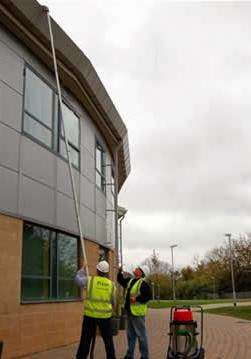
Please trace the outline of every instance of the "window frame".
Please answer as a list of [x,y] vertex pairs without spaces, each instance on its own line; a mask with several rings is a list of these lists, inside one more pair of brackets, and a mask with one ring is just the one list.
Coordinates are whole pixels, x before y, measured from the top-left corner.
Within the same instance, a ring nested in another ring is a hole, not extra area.
[[[23,304],[48,303],[59,302],[77,302],[83,300],[81,289],[77,287],[77,296],[68,298],[59,298],[59,281],[60,277],[59,274],[59,255],[58,242],[60,239],[58,238],[60,234],[66,235],[76,239],[77,243],[77,268],[79,268],[81,260],[80,252],[80,241],[78,236],[46,226],[27,221],[23,221],[23,238],[22,243],[21,280],[20,303]],[[24,236],[24,231],[25,225],[28,225],[49,230],[49,236],[50,244],[49,242],[50,250],[50,260],[49,264],[50,268],[50,272],[49,276],[27,275],[23,275]],[[50,298],[46,299],[38,299],[40,298],[32,299],[25,299],[23,296],[23,278],[38,279],[46,279],[50,280]],[[56,253],[53,253],[53,245],[56,244]],[[55,298],[53,295],[56,293]]]
[[[100,190],[102,193],[106,195],[106,152],[100,141],[97,139],[96,138],[95,145],[95,184],[96,188]],[[97,167],[97,149],[101,150],[102,155],[101,158],[101,173],[100,171]],[[97,175],[99,175],[101,179],[101,188],[97,183]],[[104,168],[104,173],[102,173],[102,168]],[[102,184],[103,182],[103,186],[102,188]]]
[[[29,65],[25,64],[23,72],[24,81],[23,86],[23,100],[22,121],[22,133],[29,138],[47,149],[48,149],[53,152],[54,146],[54,135],[55,127],[54,129],[55,117],[55,102],[56,95],[55,88],[53,88],[53,86],[34,69]],[[25,105],[26,92],[27,76],[27,69],[31,72],[36,76],[50,88],[52,92],[52,126],[51,128],[44,123],[34,115],[28,110],[26,110]],[[24,127],[25,119],[25,114],[26,114],[40,125],[51,132],[51,146],[49,146],[40,140],[36,137],[25,131]]]
[[[59,107],[58,94],[56,87],[51,84],[50,82],[28,63],[25,63],[23,71],[23,92],[22,115],[22,134],[34,142],[38,144],[51,152],[63,160],[68,163],[68,160],[60,152],[60,139],[65,140],[61,138],[60,130],[61,122]],[[43,82],[51,89],[53,93],[52,110],[52,128],[50,128],[44,124],[41,120],[38,119],[28,111],[25,108],[26,85],[27,79],[26,73],[27,69],[32,72]],[[47,129],[51,131],[51,146],[47,145],[36,137],[32,135],[25,131],[24,127],[25,117],[25,113],[29,116],[40,125]],[[80,123],[81,119],[81,115],[77,113],[73,107],[66,98],[62,96],[63,103],[73,112],[78,119],[79,143],[79,148],[76,147],[68,141],[71,147],[79,153],[79,162],[77,168],[73,162],[72,165],[77,171],[81,172],[81,125]]]

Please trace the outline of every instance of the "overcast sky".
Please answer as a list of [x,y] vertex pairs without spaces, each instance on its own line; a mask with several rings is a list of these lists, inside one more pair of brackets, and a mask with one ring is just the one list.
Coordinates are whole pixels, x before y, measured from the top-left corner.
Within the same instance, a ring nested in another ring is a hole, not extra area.
[[251,232],[251,50],[251,3],[178,3],[161,0],[108,0],[45,0],[44,4],[48,5],[52,16],[90,59],[128,128],[129,135],[132,171],[120,194],[120,204],[129,209],[124,224],[124,254],[126,264],[140,263],[155,248],[163,260],[170,261],[170,244],[178,243],[179,247],[175,249],[175,265],[190,264],[195,255],[203,256],[207,250],[223,243],[225,232]]

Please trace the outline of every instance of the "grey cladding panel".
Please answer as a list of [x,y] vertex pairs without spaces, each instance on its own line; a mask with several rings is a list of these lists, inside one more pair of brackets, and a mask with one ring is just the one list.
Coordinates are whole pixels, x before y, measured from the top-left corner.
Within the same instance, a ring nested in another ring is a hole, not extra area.
[[18,191],[18,175],[17,173],[4,168],[0,166],[0,207],[2,210],[10,212],[15,214],[17,213]]
[[96,216],[96,239],[99,243],[103,245],[107,242],[106,223],[104,219],[98,216]]
[[[107,200],[111,202],[113,199],[114,198],[113,193],[115,193],[115,189],[114,185],[110,185],[110,184],[115,182],[114,181],[112,178],[112,168],[111,166],[107,166],[106,169],[106,180],[109,185],[107,185],[106,188],[106,194]],[[107,163],[112,164],[111,158],[110,155],[107,154]]]
[[[62,159],[58,158],[57,159],[57,187],[58,191],[62,192],[73,198],[73,195],[71,182],[68,163]],[[73,173],[75,186],[77,197],[79,203],[79,181],[80,173],[76,170],[73,168]]]
[[22,96],[7,86],[7,85],[0,81],[0,122],[2,122],[15,129],[20,132],[21,132],[22,117]]
[[[107,208],[109,205],[109,208],[113,208],[114,198],[114,194],[112,194],[111,189],[112,188],[108,189],[107,190]],[[112,205],[109,204],[111,203]]]
[[11,50],[4,44],[0,41],[0,79],[4,81],[17,91],[21,93],[23,92],[23,61]]
[[0,123],[0,164],[4,165],[11,168],[15,170],[18,170],[19,147],[19,139],[21,135],[19,133],[12,129]]
[[93,183],[95,183],[95,163],[94,159],[87,150],[82,147],[81,150],[81,168],[82,174],[83,174]]
[[25,217],[26,217],[46,223],[54,225],[54,191],[48,187],[30,179],[22,175],[21,187],[20,214]]
[[57,193],[57,226],[61,227],[67,231],[78,233],[78,230],[76,216],[75,212],[74,201],[66,196],[60,193]]
[[[107,200],[106,205],[107,207],[106,208],[110,210],[114,210],[114,202]],[[107,214],[108,216],[108,213],[113,213],[114,215],[114,212],[108,211]]]
[[96,235],[96,231],[95,226],[96,228],[95,219],[95,214],[85,207],[81,205],[80,216],[81,216],[81,220],[83,235],[88,238],[94,240],[95,240]]
[[93,212],[95,209],[94,197],[95,193],[95,185],[87,180],[85,177],[81,176],[81,203],[92,210]]
[[42,147],[42,146],[23,136],[22,138],[21,151],[21,168],[23,173],[28,176],[38,180],[42,182],[51,187],[55,187],[55,166],[56,160],[55,155],[48,150]]
[[100,216],[104,218],[105,218],[106,212],[106,198],[104,194],[98,189],[96,189],[96,213]]
[[108,212],[107,215],[107,232],[106,245],[109,246],[114,247],[115,245],[115,236],[114,238],[115,231],[115,227],[114,222],[115,224],[115,220],[114,216],[115,216],[114,212]]
[[95,131],[93,126],[87,116],[83,119],[82,117],[81,122],[81,137],[82,141],[81,145],[85,147],[90,153],[94,155],[95,147]]

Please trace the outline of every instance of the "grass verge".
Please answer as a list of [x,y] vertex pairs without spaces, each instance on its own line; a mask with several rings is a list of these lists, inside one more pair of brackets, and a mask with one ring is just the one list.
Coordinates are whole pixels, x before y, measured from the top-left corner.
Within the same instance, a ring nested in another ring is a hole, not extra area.
[[228,316],[249,320],[251,321],[251,306],[245,306],[237,307],[239,306],[235,307],[226,307],[210,309],[205,310],[205,312],[211,314],[215,314],[219,315]]
[[[225,299],[227,300],[221,299],[216,299],[214,300],[178,300],[174,301],[170,300],[150,301],[148,304],[148,307],[151,308],[157,309],[162,308],[169,308],[174,305],[180,306],[187,305],[203,305],[210,304],[227,303],[231,303],[232,301],[232,299]],[[242,300],[240,301],[244,301],[246,300]]]

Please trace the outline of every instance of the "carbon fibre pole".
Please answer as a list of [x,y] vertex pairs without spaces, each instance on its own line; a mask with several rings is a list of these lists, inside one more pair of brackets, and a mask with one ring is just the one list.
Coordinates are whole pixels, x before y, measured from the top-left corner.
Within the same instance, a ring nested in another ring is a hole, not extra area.
[[89,274],[85,245],[83,237],[82,227],[81,222],[75,186],[70,158],[70,151],[68,141],[68,137],[66,132],[62,108],[63,108],[61,89],[59,77],[58,72],[57,62],[55,50],[53,34],[51,24],[51,20],[48,7],[43,6],[43,11],[46,13],[47,17],[50,36],[50,39],[53,59],[55,76],[56,78],[57,92],[58,90],[59,107],[61,116],[63,132],[66,147],[67,157],[68,164],[72,189],[75,208],[75,212],[79,231],[80,239],[84,261],[86,265],[86,273],[88,277]]

